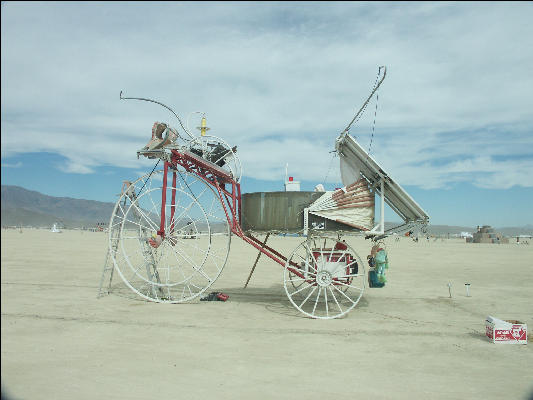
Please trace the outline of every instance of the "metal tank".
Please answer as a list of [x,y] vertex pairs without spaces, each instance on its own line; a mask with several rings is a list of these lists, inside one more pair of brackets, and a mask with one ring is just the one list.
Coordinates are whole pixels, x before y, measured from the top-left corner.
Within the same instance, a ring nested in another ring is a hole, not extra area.
[[[304,217],[304,208],[306,208],[324,194],[323,192],[305,191],[284,191],[280,192],[264,192],[246,193],[241,195],[241,226],[244,231],[276,231],[290,233],[301,233],[303,229]],[[309,217],[309,230],[324,231],[359,231],[359,230],[338,222],[310,214]]]
[[308,191],[284,191],[282,192],[259,192],[242,194],[241,199],[241,225],[244,231],[270,231],[297,232],[303,230],[303,210],[322,195],[323,193]]

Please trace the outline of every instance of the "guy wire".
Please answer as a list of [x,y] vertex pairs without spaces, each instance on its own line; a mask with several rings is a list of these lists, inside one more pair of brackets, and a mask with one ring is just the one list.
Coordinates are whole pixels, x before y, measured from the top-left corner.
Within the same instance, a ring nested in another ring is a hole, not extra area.
[[376,117],[378,105],[379,97],[379,92],[376,92],[376,101],[374,118],[373,122],[371,138],[369,148],[367,154],[370,155],[371,148],[372,146],[375,129]]
[[142,191],[146,184],[146,183],[150,177],[153,173],[155,169],[159,163],[161,159],[158,159],[158,160],[154,167],[150,173],[147,179],[144,183],[140,190],[139,191],[137,195],[138,197]]
[[327,180],[327,179],[329,175],[332,165],[333,161],[335,157],[336,152],[335,150],[330,153],[333,153],[331,158],[329,166],[325,177],[323,181],[324,183],[325,185]]

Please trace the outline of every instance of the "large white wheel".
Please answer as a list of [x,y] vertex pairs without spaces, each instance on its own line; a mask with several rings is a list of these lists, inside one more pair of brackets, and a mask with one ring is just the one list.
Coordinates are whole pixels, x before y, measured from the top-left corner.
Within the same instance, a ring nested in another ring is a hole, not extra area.
[[289,257],[284,268],[284,287],[290,301],[300,312],[312,318],[329,319],[341,317],[354,308],[361,298],[364,291],[366,278],[364,264],[355,250],[345,243],[340,244],[337,239],[326,237],[309,238],[298,246]]
[[157,233],[160,229],[162,209],[162,179],[164,171],[158,171],[143,177],[130,185],[121,196],[115,207],[110,224],[110,250],[115,267],[126,285],[141,297],[151,301],[176,303],[189,301],[199,296],[214,283],[224,268],[230,248],[231,232],[221,203],[217,193],[211,186],[195,175],[182,171],[177,172],[176,188],[172,187],[173,170],[168,169],[164,223],[165,235],[156,248],[150,244],[158,241]]

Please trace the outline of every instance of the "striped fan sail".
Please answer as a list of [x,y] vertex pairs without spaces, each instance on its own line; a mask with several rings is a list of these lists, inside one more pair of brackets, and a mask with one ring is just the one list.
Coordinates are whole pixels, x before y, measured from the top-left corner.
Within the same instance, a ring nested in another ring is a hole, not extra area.
[[375,202],[374,195],[370,190],[368,183],[364,178],[362,178],[345,187],[334,191],[327,192],[313,203],[309,208],[309,213],[319,216],[365,231],[372,230],[374,223],[374,208]]

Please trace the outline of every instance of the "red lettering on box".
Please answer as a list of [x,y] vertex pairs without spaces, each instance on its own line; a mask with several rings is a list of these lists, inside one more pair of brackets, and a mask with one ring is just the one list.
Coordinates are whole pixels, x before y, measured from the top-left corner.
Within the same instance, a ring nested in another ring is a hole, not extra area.
[[521,325],[513,325],[513,328],[510,330],[494,330],[494,334],[495,340],[503,340],[507,341],[507,340],[511,341],[516,340],[526,340],[526,330],[523,329]]

